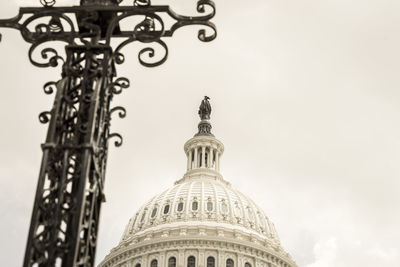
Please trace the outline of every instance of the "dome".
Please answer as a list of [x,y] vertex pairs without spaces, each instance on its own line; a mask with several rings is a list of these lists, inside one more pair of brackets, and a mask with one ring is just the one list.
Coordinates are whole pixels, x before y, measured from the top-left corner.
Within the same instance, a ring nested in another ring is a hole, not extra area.
[[198,127],[198,133],[184,144],[184,150],[187,157],[187,169],[185,175],[170,188],[150,199],[133,215],[126,226],[120,242],[100,264],[99,267],[229,267],[269,267],[276,266],[293,267],[297,266],[290,256],[282,247],[275,227],[260,207],[255,204],[251,199],[232,187],[220,174],[220,159],[224,151],[224,146],[211,132],[211,126],[209,122],[211,109],[206,96],[200,107],[199,113],[201,120]]
[[193,225],[205,227],[214,227],[235,229],[238,233],[242,232],[254,235],[263,239],[267,239],[272,243],[279,243],[279,239],[274,226],[265,214],[252,200],[233,188],[230,184],[217,175],[213,175],[208,173],[203,173],[193,177],[187,176],[176,182],[174,186],[155,196],[144,205],[140,209],[131,219],[123,235],[122,240],[132,239],[156,228],[160,228],[167,229],[168,227],[185,226],[189,227]]

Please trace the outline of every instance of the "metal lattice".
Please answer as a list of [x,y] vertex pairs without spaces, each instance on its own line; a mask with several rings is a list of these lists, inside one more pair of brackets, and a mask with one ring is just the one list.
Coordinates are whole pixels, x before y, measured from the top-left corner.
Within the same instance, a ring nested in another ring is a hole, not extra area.
[[[127,114],[123,107],[111,107],[112,98],[121,93],[123,89],[129,87],[129,80],[123,77],[117,78],[115,65],[124,63],[122,48],[133,42],[156,43],[164,51],[160,59],[151,61],[157,51],[151,45],[139,51],[138,59],[141,64],[148,67],[158,66],[166,60],[168,55],[168,48],[163,38],[172,36],[175,31],[184,26],[198,24],[211,29],[211,34],[207,35],[205,29],[198,30],[198,38],[205,42],[213,40],[216,36],[216,27],[209,20],[215,16],[215,8],[213,2],[206,0],[200,0],[197,4],[197,11],[204,15],[195,17],[177,15],[167,6],[152,6],[149,0],[135,0],[132,6],[119,6],[120,0],[82,0],[80,6],[66,7],[55,7],[56,0],[40,0],[43,8],[23,7],[15,18],[0,21],[0,27],[14,28],[20,31],[25,41],[31,44],[29,51],[29,58],[33,65],[40,67],[54,67],[62,63],[62,79],[57,82],[49,82],[43,87],[46,94],[56,93],[52,111],[42,112],[39,116],[40,122],[49,124],[46,142],[42,145],[43,155],[23,267],[48,267],[52,266],[73,267],[87,267],[94,266],[101,203],[105,200],[103,192],[109,138],[117,138],[115,145],[120,147],[123,138],[117,133],[110,133],[110,122],[112,114],[116,112],[122,118]],[[129,30],[124,30],[120,25],[121,21],[133,17],[139,17],[141,21]],[[46,44],[55,41],[66,43],[65,50],[66,58],[62,57],[60,51]],[[167,29],[161,16],[167,16],[175,22]],[[123,39],[114,48],[111,44],[111,39]],[[42,61],[35,60],[35,55],[38,51]],[[211,10],[206,15],[206,9]]]

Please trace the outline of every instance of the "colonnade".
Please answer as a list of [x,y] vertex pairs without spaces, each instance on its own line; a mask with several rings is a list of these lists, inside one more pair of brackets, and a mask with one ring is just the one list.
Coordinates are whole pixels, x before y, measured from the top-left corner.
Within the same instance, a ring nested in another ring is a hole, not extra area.
[[187,154],[187,170],[190,170],[198,168],[206,168],[213,169],[217,171],[219,171],[219,162],[220,154],[221,154],[218,150],[218,149],[210,145],[199,145],[192,148],[190,149]]

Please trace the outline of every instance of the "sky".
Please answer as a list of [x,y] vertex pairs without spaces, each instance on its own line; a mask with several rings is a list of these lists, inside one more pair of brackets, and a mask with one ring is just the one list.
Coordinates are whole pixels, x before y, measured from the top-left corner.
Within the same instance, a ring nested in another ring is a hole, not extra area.
[[[197,26],[179,29],[172,38],[164,39],[169,48],[169,59],[158,68],[144,68],[137,62],[138,44],[133,44],[125,48],[126,63],[118,67],[118,75],[131,79],[131,87],[115,98],[113,105],[123,105],[129,112],[124,120],[112,119],[112,130],[123,134],[124,144],[119,148],[110,147],[105,188],[107,202],[103,203],[97,253],[97,264],[117,244],[129,219],[144,202],[166,189],[183,176],[187,164],[182,145],[197,132],[197,109],[204,95],[210,96],[213,109],[211,119],[215,136],[225,144],[225,151],[221,161],[221,172],[225,179],[257,203],[276,225],[283,246],[301,267],[396,267],[400,261],[400,163],[400,21],[398,0],[280,0],[224,1],[216,0],[217,12],[214,22],[218,29],[217,39],[209,43],[202,43],[197,38]],[[37,114],[51,108],[53,95],[44,95],[42,87],[45,82],[60,79],[60,68],[42,69],[30,65],[27,55],[29,47],[15,29],[0,29],[3,36],[0,45],[2,93],[0,100],[0,120],[2,124],[0,144],[0,260],[3,266],[21,266],[24,252],[41,158],[40,144],[44,142],[47,126],[39,123]],[[1,1],[0,18],[10,18],[17,14],[17,7],[23,5],[37,5],[39,1]],[[178,13],[195,15],[195,0],[158,1],[152,4],[168,4]],[[57,5],[72,5],[79,1],[58,0]],[[132,1],[123,1],[127,6]]]

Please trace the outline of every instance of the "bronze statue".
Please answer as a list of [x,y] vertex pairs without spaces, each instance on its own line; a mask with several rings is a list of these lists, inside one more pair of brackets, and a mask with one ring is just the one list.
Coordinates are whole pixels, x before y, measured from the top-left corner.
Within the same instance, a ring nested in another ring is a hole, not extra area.
[[212,111],[211,106],[208,100],[211,99],[207,96],[205,96],[200,105],[198,113],[202,121],[203,120],[208,120],[210,119],[211,109]]

